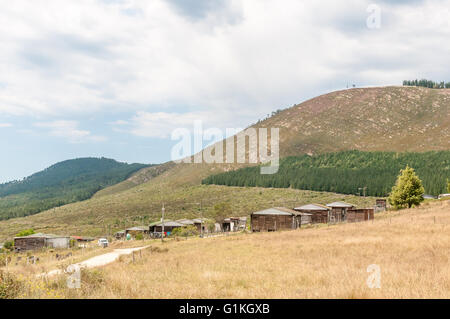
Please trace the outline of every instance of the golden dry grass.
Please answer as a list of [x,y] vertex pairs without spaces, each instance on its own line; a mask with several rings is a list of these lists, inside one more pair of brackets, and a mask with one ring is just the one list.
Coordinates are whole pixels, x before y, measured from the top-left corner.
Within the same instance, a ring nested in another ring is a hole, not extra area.
[[[85,271],[82,276],[82,289],[66,289],[63,278],[45,284],[52,289],[51,297],[88,298],[450,298],[450,201],[426,203],[420,208],[379,214],[375,221],[331,226],[322,225],[300,230],[271,233],[240,234],[205,239],[195,238],[181,241],[171,240],[163,244],[156,241],[152,242],[153,249],[142,252],[142,258],[131,263],[131,257],[127,256],[112,264],[98,269]],[[371,263],[381,266],[381,288],[368,288],[366,281],[369,275],[367,268]],[[163,245],[169,251],[161,251]]]

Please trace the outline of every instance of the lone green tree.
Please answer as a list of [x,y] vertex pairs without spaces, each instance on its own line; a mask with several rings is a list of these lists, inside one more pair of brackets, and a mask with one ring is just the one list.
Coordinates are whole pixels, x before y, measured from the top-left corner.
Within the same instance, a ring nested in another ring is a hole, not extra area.
[[401,170],[396,182],[390,194],[389,199],[389,203],[397,209],[403,208],[407,207],[410,208],[414,205],[418,206],[424,200],[423,196],[424,192],[424,188],[422,182],[416,174],[413,168],[412,168],[407,165],[405,169]]
[[222,202],[220,203],[219,203],[214,206],[213,213],[214,218],[218,223],[222,223],[225,218],[230,217],[232,213],[232,209],[230,204],[226,202]]

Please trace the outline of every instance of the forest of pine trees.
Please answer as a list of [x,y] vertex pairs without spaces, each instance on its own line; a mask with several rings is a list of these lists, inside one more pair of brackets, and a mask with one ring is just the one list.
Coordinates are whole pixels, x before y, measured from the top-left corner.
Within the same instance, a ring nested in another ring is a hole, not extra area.
[[306,190],[323,191],[347,194],[362,194],[362,189],[366,186],[366,196],[387,196],[391,190],[401,169],[408,165],[415,169],[425,188],[426,194],[437,195],[446,191],[447,184],[446,180],[450,177],[450,151],[438,151],[418,153],[372,152],[348,151],[312,156],[304,155],[281,159],[278,173],[271,175],[261,175],[259,166],[248,167],[237,170],[210,176],[204,179],[201,183],[234,186],[292,188]]
[[403,86],[412,86],[421,87],[432,88],[437,89],[450,88],[450,82],[443,82],[445,81],[440,82],[436,82],[424,79],[419,80],[415,79],[416,80],[404,80],[403,82]]
[[106,187],[113,185],[122,181],[138,170],[148,165],[121,163],[111,159],[101,158],[81,158],[58,163],[40,172],[34,174],[22,180],[14,181],[8,183],[0,184],[0,220],[26,216],[35,214],[45,210],[78,201],[85,200],[89,198],[98,191]]

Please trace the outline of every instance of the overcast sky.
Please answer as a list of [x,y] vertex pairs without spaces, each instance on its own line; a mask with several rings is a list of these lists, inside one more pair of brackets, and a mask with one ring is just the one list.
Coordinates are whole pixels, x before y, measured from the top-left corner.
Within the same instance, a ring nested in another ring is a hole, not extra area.
[[345,88],[353,83],[358,86],[399,85],[404,79],[425,78],[450,81],[450,1],[375,1],[353,0],[344,1],[256,0],[85,0],[69,1],[13,0],[0,7],[0,145],[2,152],[0,159],[0,181],[21,178],[61,160],[85,156],[108,157],[127,162],[157,163],[169,160],[171,146],[177,142],[170,139],[172,130],[178,127],[192,128],[194,120],[203,120],[204,127],[246,127],[276,109],[288,107],[323,93]]

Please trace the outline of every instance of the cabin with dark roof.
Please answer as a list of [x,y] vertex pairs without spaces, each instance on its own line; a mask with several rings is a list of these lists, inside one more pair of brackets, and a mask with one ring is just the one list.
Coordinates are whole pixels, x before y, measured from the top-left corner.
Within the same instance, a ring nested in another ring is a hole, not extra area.
[[307,204],[309,205],[304,205],[293,209],[297,212],[311,214],[311,223],[327,223],[329,219],[329,214],[331,210],[329,207],[318,204]]
[[295,218],[296,212],[287,208],[275,207],[277,208],[271,208],[255,212],[251,214],[251,229],[253,232],[270,231],[287,230],[294,229],[297,227]]
[[346,221],[347,215],[347,211],[355,208],[355,205],[343,202],[336,202],[330,203],[326,205],[327,207],[331,208],[331,210],[329,214],[328,222],[331,223],[337,223]]

